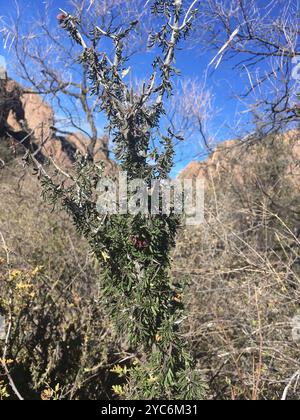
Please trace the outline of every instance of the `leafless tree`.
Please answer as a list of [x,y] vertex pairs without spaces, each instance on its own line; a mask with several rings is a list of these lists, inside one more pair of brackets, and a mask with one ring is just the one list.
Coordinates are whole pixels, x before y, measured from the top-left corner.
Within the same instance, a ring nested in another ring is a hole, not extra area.
[[198,18],[198,39],[209,47],[213,46],[218,51],[211,63],[211,67],[217,68],[222,66],[222,61],[227,59],[233,61],[233,76],[237,71],[244,77],[245,89],[241,92],[236,92],[238,100],[244,105],[244,112],[252,114],[257,134],[264,136],[268,133],[285,129],[299,120],[297,109],[297,97],[300,76],[296,67],[300,60],[300,45],[299,41],[300,25],[300,4],[298,0],[273,0],[264,4],[257,0],[208,0],[202,3],[203,6]]
[[213,134],[212,126],[214,119],[218,112],[215,106],[213,92],[207,88],[204,80],[193,78],[184,78],[179,81],[174,90],[174,94],[167,109],[167,119],[175,133],[178,133],[179,138],[178,143],[181,142],[180,137],[184,138],[184,147],[178,147],[178,154],[181,159],[193,156],[203,156],[213,150],[216,144],[217,140]]

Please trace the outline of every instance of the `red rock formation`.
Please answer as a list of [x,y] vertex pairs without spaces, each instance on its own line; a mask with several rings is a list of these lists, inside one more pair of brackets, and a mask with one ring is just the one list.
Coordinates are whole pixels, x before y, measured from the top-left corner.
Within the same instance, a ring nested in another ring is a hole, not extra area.
[[[55,122],[54,110],[45,102],[41,96],[33,93],[28,93],[24,94],[21,86],[13,80],[9,79],[2,82],[2,92],[0,96],[5,95],[9,100],[5,109],[0,116],[0,126],[7,126],[12,133],[24,133],[27,138],[26,145],[29,142],[41,150],[42,155],[46,157],[55,160],[60,166],[70,169],[73,164],[75,154],[77,150],[82,154],[86,154],[89,140],[83,133],[79,132],[72,133],[66,136],[58,136],[54,128]],[[108,146],[108,141],[105,135],[102,139],[98,139],[95,149],[95,160],[105,162],[110,169],[114,166],[109,159]]]
[[[226,181],[226,186],[232,183],[241,185],[246,183],[252,178],[255,183],[256,172],[250,169],[255,167],[257,163],[267,161],[272,158],[272,145],[268,148],[263,148],[261,142],[251,145],[244,144],[235,140],[221,143],[205,162],[192,161],[179,175],[179,179],[203,178],[208,186],[213,183]],[[280,159],[280,154],[281,146],[284,154],[287,167],[286,172],[286,176],[295,188],[300,189],[300,132],[291,130],[283,135],[276,136],[273,141],[282,143],[277,143],[276,148],[278,155],[274,156],[274,160]]]
[[217,177],[221,177],[223,173],[227,171],[232,165],[235,155],[235,150],[238,146],[239,142],[234,140],[230,140],[223,143],[219,145],[216,149],[210,156],[207,161],[201,162],[196,161],[192,161],[179,175],[179,179],[203,178],[206,180]]

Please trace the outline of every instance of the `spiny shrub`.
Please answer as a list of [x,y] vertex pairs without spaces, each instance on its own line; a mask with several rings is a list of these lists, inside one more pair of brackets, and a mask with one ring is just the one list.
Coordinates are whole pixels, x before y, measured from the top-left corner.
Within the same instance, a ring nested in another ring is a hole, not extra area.
[[[189,399],[203,397],[203,385],[194,368],[194,364],[188,350],[188,346],[179,328],[184,319],[184,283],[174,286],[170,274],[170,253],[175,244],[175,239],[180,220],[176,214],[138,215],[99,215],[95,198],[98,183],[103,177],[102,168],[94,165],[90,156],[78,156],[75,174],[65,182],[49,176],[41,169],[41,174],[45,197],[55,204],[59,201],[70,213],[79,232],[88,240],[96,258],[100,261],[103,269],[101,280],[102,299],[117,331],[121,334],[126,333],[130,344],[137,354],[137,360],[129,371],[128,381],[118,393],[133,399],[146,398]],[[177,136],[169,128],[166,135],[159,136],[160,121],[164,113],[164,101],[172,92],[171,78],[176,71],[173,66],[177,44],[189,33],[196,10],[192,7],[185,9],[183,0],[169,1],[155,0],[152,7],[153,14],[166,20],[160,31],[150,37],[150,47],[158,46],[162,52],[153,62],[153,74],[137,93],[124,80],[128,58],[124,50],[124,42],[139,22],[133,22],[124,30],[105,29],[94,27],[89,38],[89,47],[80,32],[80,23],[77,17],[64,13],[59,16],[59,23],[80,46],[82,50],[79,60],[86,70],[90,80],[91,91],[101,102],[100,110],[105,112],[115,151],[115,155],[122,171],[126,171],[129,180],[144,179],[150,191],[152,179],[162,180],[167,179],[173,164],[174,149],[172,140]],[[114,55],[112,59],[104,53],[98,51],[97,47],[104,38],[110,40],[114,48]],[[157,147],[152,147],[156,140]]]

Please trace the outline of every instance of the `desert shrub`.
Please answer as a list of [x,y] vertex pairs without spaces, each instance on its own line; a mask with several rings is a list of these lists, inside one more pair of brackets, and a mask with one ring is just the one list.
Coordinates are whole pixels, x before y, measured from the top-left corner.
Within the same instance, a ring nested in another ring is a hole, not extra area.
[[[189,344],[182,336],[180,325],[184,316],[184,281],[175,285],[170,274],[170,253],[175,244],[176,233],[180,220],[174,210],[166,215],[160,205],[157,214],[145,214],[141,206],[136,205],[137,212],[98,211],[103,199],[98,187],[105,178],[101,167],[94,164],[89,156],[78,156],[74,175],[62,181],[61,172],[52,177],[38,165],[45,196],[54,206],[60,203],[72,217],[77,229],[88,241],[95,256],[102,266],[101,288],[107,312],[119,334],[125,335],[136,354],[136,359],[128,371],[127,385],[118,388],[118,395],[133,399],[183,399],[202,398],[204,393],[201,377],[194,368],[194,363],[189,351]],[[80,18],[64,12],[58,16],[59,24],[79,46],[81,54],[78,59],[86,71],[90,82],[91,93],[96,97],[107,120],[116,159],[122,171],[126,172],[129,181],[143,180],[147,194],[151,194],[152,180],[166,180],[173,166],[174,140],[179,138],[170,126],[164,134],[160,133],[162,118],[165,113],[165,99],[172,94],[172,77],[176,72],[174,65],[176,50],[180,40],[188,34],[197,11],[193,1],[188,8],[183,0],[169,1],[154,0],[151,11],[162,21],[161,29],[150,37],[150,47],[156,47],[157,55],[152,63],[153,71],[148,81],[138,90],[134,91],[132,85],[124,77],[128,71],[128,58],[124,46],[138,22],[131,22],[127,28],[110,27],[105,29],[94,26],[89,37],[81,33]],[[111,42],[113,49],[113,59],[108,55],[99,51],[99,40]],[[136,195],[134,191],[129,191],[129,198],[133,200]]]
[[[264,143],[232,149],[230,163],[222,168],[222,153],[220,157],[220,168],[207,180],[206,209],[206,221],[199,230],[184,230],[174,256],[174,271],[178,276],[189,275],[192,282],[190,293],[190,316],[186,334],[193,342],[194,351],[200,369],[208,375],[212,399],[280,399],[291,378],[299,369],[299,343],[293,340],[293,321],[300,312],[299,301],[300,245],[299,226],[299,154],[295,154],[295,145],[299,146],[298,133],[294,133],[287,142],[286,135],[267,139]],[[288,397],[298,399],[299,388],[294,388],[295,380],[288,391]]]

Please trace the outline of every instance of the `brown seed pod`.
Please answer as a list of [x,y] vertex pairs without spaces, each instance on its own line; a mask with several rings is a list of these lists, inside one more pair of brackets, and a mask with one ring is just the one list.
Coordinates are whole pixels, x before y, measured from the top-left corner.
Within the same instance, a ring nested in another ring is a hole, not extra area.
[[176,293],[173,298],[173,301],[177,303],[182,303],[182,295],[180,293]]
[[134,235],[133,235],[129,237],[130,242],[137,248],[141,250],[147,248],[149,245],[148,241],[146,240],[141,239]]
[[57,15],[57,19],[59,23],[60,24],[64,22],[67,18],[68,17],[65,13],[61,13]]

